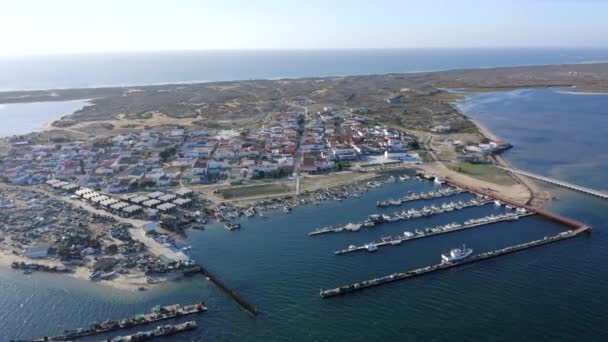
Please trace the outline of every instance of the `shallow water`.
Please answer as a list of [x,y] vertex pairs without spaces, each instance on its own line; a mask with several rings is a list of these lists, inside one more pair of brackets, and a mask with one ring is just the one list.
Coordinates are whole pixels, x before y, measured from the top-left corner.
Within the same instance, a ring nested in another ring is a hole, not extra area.
[[0,134],[0,138],[14,135],[25,134],[34,131],[39,131],[44,130],[46,125],[51,123],[66,115],[70,114],[88,105],[88,100],[75,100],[73,101],[39,102],[27,103],[0,104]]

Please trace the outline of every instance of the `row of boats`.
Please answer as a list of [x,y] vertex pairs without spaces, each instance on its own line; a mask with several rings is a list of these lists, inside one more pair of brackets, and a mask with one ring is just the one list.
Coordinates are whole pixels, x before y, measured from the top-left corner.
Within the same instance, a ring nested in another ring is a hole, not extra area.
[[41,338],[35,341],[60,341],[73,340],[88,336],[96,335],[121,329],[131,328],[136,326],[148,324],[163,320],[172,319],[203,312],[207,310],[203,302],[182,306],[177,304],[166,306],[156,306],[147,314],[138,314],[123,320],[111,320],[92,324],[88,327],[71,330],[65,330],[63,334],[58,336]]
[[188,321],[183,323],[177,324],[171,324],[163,325],[159,326],[152,330],[145,331],[141,331],[130,335],[116,337],[106,340],[108,342],[128,342],[147,341],[158,337],[169,336],[180,333],[193,330],[197,328],[197,323],[194,321]]
[[382,237],[380,242],[371,242],[361,246],[351,245],[345,250],[335,251],[337,255],[355,251],[366,250],[369,252],[373,252],[377,251],[378,247],[394,245],[399,245],[404,241],[421,237],[454,231],[480,225],[504,221],[508,220],[509,221],[517,220],[522,214],[518,213],[509,212],[502,214],[494,214],[479,218],[470,219],[461,224],[456,222],[449,223],[445,225],[440,225],[433,227],[428,227],[420,229],[416,229],[414,232],[406,231],[403,234],[395,236],[388,236]]
[[458,194],[465,192],[465,190],[458,188],[446,188],[435,191],[415,193],[410,194],[405,196],[398,199],[393,199],[381,201],[377,201],[376,204],[379,207],[399,206],[406,202],[418,200],[428,200],[438,198],[446,197]]
[[436,214],[458,210],[473,206],[482,206],[490,202],[479,197],[472,199],[469,201],[463,201],[444,203],[439,206],[426,206],[420,210],[414,209],[404,210],[400,212],[396,212],[393,217],[385,214],[375,214],[369,215],[365,221],[357,223],[349,223],[345,225],[338,225],[319,228],[309,233],[310,236],[328,233],[348,231],[353,232],[357,231],[364,227],[369,228],[381,223],[392,222],[422,217],[427,217]]

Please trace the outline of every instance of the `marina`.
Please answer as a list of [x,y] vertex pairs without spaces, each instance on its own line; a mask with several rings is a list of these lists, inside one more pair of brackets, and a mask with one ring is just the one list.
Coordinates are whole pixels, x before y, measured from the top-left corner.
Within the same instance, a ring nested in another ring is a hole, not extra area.
[[489,197],[479,196],[468,201],[444,203],[438,206],[426,206],[421,209],[411,209],[395,213],[393,217],[385,214],[375,214],[369,215],[367,220],[357,223],[351,223],[340,226],[330,226],[317,229],[309,233],[309,237],[323,234],[343,232],[354,232],[358,231],[362,228],[372,228],[378,224],[390,222],[395,222],[423,217],[427,217],[457,210],[478,206],[483,206],[492,202]]
[[377,201],[376,204],[379,207],[399,206],[403,204],[411,201],[422,200],[427,200],[439,198],[447,197],[459,194],[466,192],[466,191],[456,187],[452,188],[442,189],[435,191],[417,193],[413,193],[395,200],[392,199],[380,201]]
[[95,323],[88,327],[71,330],[67,330],[61,335],[50,337],[46,336],[35,340],[38,341],[63,341],[76,339],[110,332],[122,329],[125,329],[148,324],[164,320],[182,317],[200,313],[207,311],[207,308],[202,301],[201,303],[182,306],[177,304],[166,306],[155,306],[150,313],[144,314],[138,314],[123,320],[112,320],[99,323]]
[[481,261],[516,252],[560,241],[578,236],[582,233],[590,231],[589,226],[582,226],[574,230],[565,231],[553,236],[547,236],[542,239],[511,246],[483,253],[455,262],[445,262],[420,268],[405,272],[394,273],[389,275],[347,285],[332,289],[320,291],[320,298],[326,298],[333,297],[345,294],[402,280],[411,279],[415,277],[432,273],[432,272],[444,270]]
[[501,222],[511,222],[527,216],[534,215],[533,213],[523,212],[513,212],[509,213],[488,216],[476,219],[470,219],[461,224],[454,222],[442,226],[430,227],[424,229],[418,230],[414,233],[407,231],[404,234],[393,237],[385,237],[379,242],[374,242],[359,246],[352,245],[345,249],[334,252],[337,255],[341,255],[361,251],[365,251],[372,252],[381,247],[399,246],[402,242],[450,233],[473,228],[480,227]]

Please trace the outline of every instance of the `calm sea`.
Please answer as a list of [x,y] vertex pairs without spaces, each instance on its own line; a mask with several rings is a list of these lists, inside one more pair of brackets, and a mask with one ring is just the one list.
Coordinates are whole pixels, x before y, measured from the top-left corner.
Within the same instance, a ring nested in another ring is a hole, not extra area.
[[367,50],[354,50],[226,51],[205,51],[123,54],[61,55],[54,56],[0,57],[0,91],[16,90],[138,85],[257,79],[291,78],[389,73],[444,70],[451,69],[594,62],[608,60],[608,49],[419,49]]

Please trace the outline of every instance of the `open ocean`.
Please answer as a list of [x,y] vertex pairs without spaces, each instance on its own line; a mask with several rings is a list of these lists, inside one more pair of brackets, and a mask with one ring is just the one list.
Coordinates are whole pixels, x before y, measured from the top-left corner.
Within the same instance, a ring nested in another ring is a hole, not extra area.
[[[216,224],[203,231],[191,231],[183,244],[192,246],[194,259],[214,272],[227,284],[257,306],[261,316],[252,319],[215,286],[201,278],[186,279],[155,290],[141,293],[126,293],[60,275],[40,274],[26,275],[8,270],[0,272],[0,342],[14,338],[29,339],[87,325],[97,320],[116,319],[146,311],[156,304],[191,303],[205,298],[209,312],[195,317],[200,326],[199,330],[166,340],[207,341],[354,341],[387,340],[414,341],[529,341],[546,340],[555,341],[608,340],[606,304],[608,300],[608,237],[605,226],[608,221],[608,202],[560,189],[550,187],[557,198],[550,205],[550,209],[588,223],[594,227],[594,233],[562,242],[341,297],[321,300],[318,295],[319,290],[435,263],[446,249],[465,243],[477,253],[558,233],[562,228],[553,223],[534,216],[523,219],[410,242],[370,253],[335,256],[332,251],[422,227],[464,220],[504,210],[491,205],[385,225],[355,233],[310,237],[306,233],[318,227],[361,220],[367,215],[379,211],[390,213],[397,209],[377,209],[374,201],[437,188],[433,183],[410,180],[370,191],[357,199],[295,208],[291,214],[276,213],[268,218],[243,218],[241,231],[231,232]],[[600,189],[608,189],[608,137],[608,95],[568,95],[549,89],[474,94],[460,104],[464,111],[497,134],[516,145],[504,155],[517,167]],[[449,199],[405,203],[399,210],[444,202]],[[445,69],[456,67],[446,53],[444,65],[432,69]],[[539,56],[538,64],[550,63],[548,55]],[[470,67],[488,66],[491,59],[486,55],[484,62]],[[462,194],[448,200],[466,199],[469,195]],[[386,72],[405,71],[383,66]],[[135,77],[130,83],[149,83]],[[518,64],[535,64],[535,60],[529,59]],[[373,67],[356,73],[372,73]],[[171,80],[158,76],[158,82]],[[336,71],[345,68],[336,63]],[[300,76],[314,76],[301,72]]]
[[0,91],[41,89],[139,85],[258,79],[294,78],[429,71],[453,69],[596,62],[608,60],[608,49],[393,49],[351,50],[338,50],[242,51],[236,50],[218,51],[162,52],[153,53],[69,55],[14,57],[0,57]]

